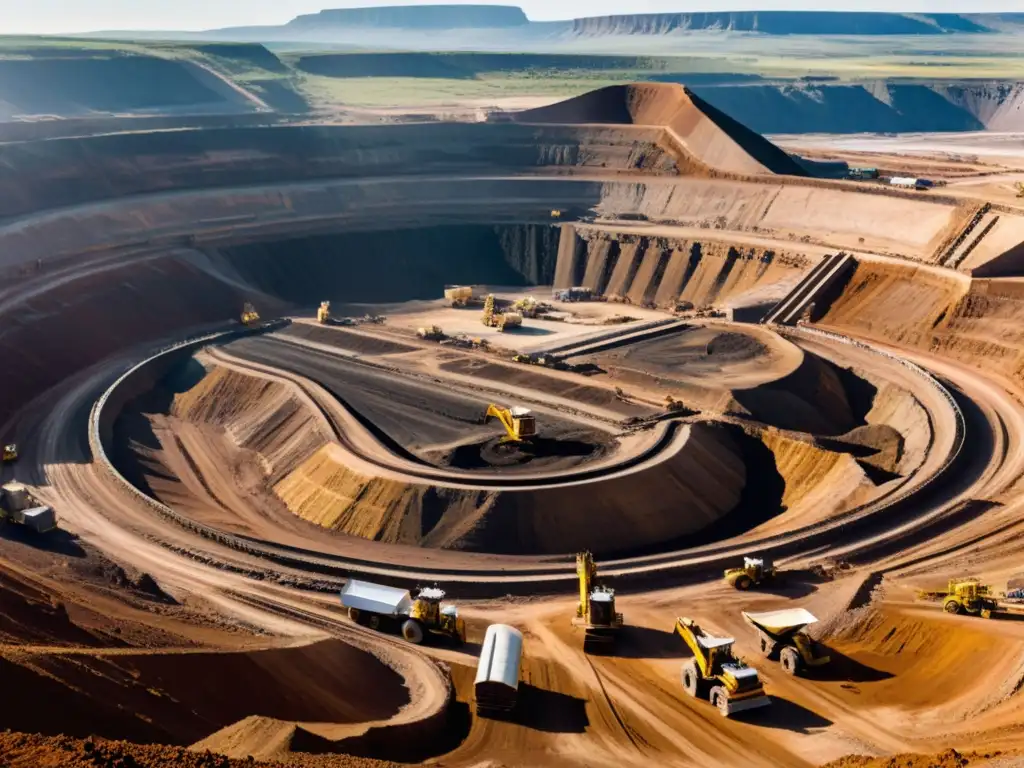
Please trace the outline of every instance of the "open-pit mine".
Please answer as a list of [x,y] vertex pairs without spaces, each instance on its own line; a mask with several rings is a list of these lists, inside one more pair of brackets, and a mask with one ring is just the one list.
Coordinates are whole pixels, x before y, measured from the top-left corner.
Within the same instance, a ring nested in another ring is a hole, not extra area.
[[[10,511],[0,539],[0,666],[5,680],[0,763],[7,765],[146,765],[234,765],[228,757],[317,766],[816,766],[850,755],[968,752],[972,765],[1022,765],[1024,626],[1014,591],[1022,581],[1021,479],[1024,474],[1024,205],[975,168],[928,190],[814,176],[815,162],[793,156],[676,84],[608,86],[571,100],[474,123],[277,124],[105,132],[0,144],[0,349],[4,362],[0,442],[12,447],[1,478],[56,514],[57,530],[31,531],[32,510]],[[514,679],[483,671],[499,646]],[[947,754],[907,765],[962,765]]]

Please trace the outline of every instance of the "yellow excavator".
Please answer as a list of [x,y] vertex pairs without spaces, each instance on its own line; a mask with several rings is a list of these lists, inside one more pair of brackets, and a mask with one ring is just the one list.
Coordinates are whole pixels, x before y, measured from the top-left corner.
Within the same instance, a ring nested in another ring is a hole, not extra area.
[[613,643],[618,630],[623,626],[623,615],[615,611],[615,594],[614,589],[596,584],[597,576],[597,568],[590,551],[577,554],[577,570],[579,585],[579,602],[573,624],[584,628],[584,650],[595,644],[607,645]]
[[260,322],[260,317],[253,304],[245,301],[240,318],[241,323],[248,326],[256,324]]
[[500,443],[522,442],[536,435],[536,419],[528,409],[520,407],[503,408],[490,403],[485,415],[485,423],[489,423],[491,419],[497,419],[506,430],[506,435],[501,439]]
[[717,708],[722,716],[728,717],[736,713],[770,705],[771,701],[765,692],[757,671],[747,665],[733,653],[734,638],[714,636],[706,632],[690,618],[678,617],[675,626],[675,631],[692,651],[694,658],[684,663],[681,671],[682,685],[685,692],[692,697],[706,699]]

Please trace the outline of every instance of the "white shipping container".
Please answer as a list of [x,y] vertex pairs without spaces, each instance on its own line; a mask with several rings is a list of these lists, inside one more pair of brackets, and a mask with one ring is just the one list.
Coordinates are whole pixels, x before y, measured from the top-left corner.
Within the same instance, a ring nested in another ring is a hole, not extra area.
[[411,609],[412,599],[408,590],[350,579],[340,592],[341,604],[347,608],[354,608],[360,611],[395,616],[406,613]]
[[475,682],[475,693],[477,713],[482,714],[507,712],[514,708],[518,691],[522,657],[523,639],[521,632],[511,626],[500,624],[493,624],[488,627],[482,646]]

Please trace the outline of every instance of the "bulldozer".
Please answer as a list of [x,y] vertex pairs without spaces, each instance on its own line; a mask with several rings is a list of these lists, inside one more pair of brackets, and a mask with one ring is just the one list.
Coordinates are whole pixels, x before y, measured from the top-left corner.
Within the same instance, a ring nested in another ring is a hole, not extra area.
[[328,324],[330,320],[330,301],[322,301],[317,312],[317,321],[321,324]]
[[421,327],[417,329],[417,336],[425,340],[436,341],[444,340],[445,336],[443,330],[438,326],[434,325],[427,327]]
[[613,643],[618,630],[623,626],[623,615],[615,611],[615,591],[611,588],[596,584],[597,576],[597,567],[590,552],[581,552],[576,556],[580,595],[575,618],[572,624],[584,627],[584,651],[596,644],[605,645]]
[[786,673],[794,676],[802,673],[808,668],[820,667],[829,663],[831,659],[823,650],[821,646],[805,632],[806,627],[817,622],[817,618],[806,609],[799,608],[758,613],[741,612],[742,616],[759,634],[759,647],[765,658],[778,660]]
[[249,302],[245,302],[241,313],[240,320],[242,324],[247,326],[254,325],[260,322],[260,317],[253,304]]
[[681,672],[682,687],[687,694],[695,698],[707,699],[723,716],[728,717],[736,713],[770,705],[771,701],[765,692],[757,671],[735,656],[733,652],[734,638],[713,636],[707,633],[690,618],[680,617],[676,620],[675,631],[692,651],[694,658],[684,663]]
[[19,457],[19,453],[17,445],[13,443],[4,445],[2,455],[2,463],[12,463],[17,461]]
[[993,612],[998,611],[998,604],[989,586],[981,584],[977,579],[967,579],[961,580],[951,579],[948,584],[947,590],[943,592],[918,591],[918,596],[923,599],[941,600],[945,612],[955,615],[964,614],[979,616],[983,618],[991,618]]
[[484,422],[489,423],[491,419],[497,419],[506,430],[506,434],[499,443],[522,442],[536,435],[536,420],[529,410],[521,407],[503,408],[490,403],[485,414]]
[[767,583],[773,582],[778,576],[778,572],[775,567],[759,558],[744,557],[744,564],[742,568],[727,569],[724,575],[727,582],[738,590],[747,590],[753,587],[759,587]]

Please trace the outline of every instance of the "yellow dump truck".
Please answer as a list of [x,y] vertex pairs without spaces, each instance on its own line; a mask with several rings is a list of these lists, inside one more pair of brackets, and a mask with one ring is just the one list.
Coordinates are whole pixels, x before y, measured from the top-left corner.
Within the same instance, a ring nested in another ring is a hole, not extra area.
[[350,579],[339,593],[342,605],[348,609],[349,617],[356,623],[378,631],[398,631],[409,643],[422,644],[431,635],[441,636],[461,644],[466,640],[465,623],[455,606],[442,603],[446,592],[436,587],[419,589],[415,597],[407,590]]
[[708,700],[722,715],[727,717],[739,712],[771,705],[771,700],[765,693],[756,669],[748,666],[733,653],[734,638],[714,636],[706,632],[690,618],[678,617],[675,626],[675,631],[683,640],[693,653],[693,658],[684,664],[681,671],[682,687],[689,696]]
[[950,579],[946,591],[937,592],[919,591],[917,596],[923,599],[942,600],[944,611],[951,614],[966,614],[989,618],[998,610],[998,604],[990,587],[981,583],[976,579]]
[[810,668],[820,667],[830,663],[830,658],[822,647],[805,632],[806,627],[817,622],[817,618],[804,608],[796,608],[766,612],[742,612],[742,617],[758,632],[760,652],[768,659],[777,659],[785,672],[791,675],[798,675]]
[[452,307],[463,307],[467,306],[473,301],[474,293],[472,286],[450,286],[445,288],[444,295],[445,299],[450,302]]

